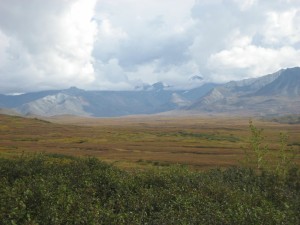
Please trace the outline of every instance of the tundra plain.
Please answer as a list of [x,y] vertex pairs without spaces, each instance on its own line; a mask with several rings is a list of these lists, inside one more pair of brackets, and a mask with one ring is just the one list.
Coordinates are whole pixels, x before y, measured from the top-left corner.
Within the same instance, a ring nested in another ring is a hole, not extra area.
[[23,154],[28,154],[40,152],[45,153],[69,155],[82,157],[91,156],[125,169],[139,168],[144,169],[149,167],[166,166],[174,164],[186,165],[194,169],[203,170],[219,167],[224,168],[240,164],[244,156],[245,150],[249,148],[249,139],[250,135],[249,120],[253,120],[256,127],[263,129],[264,139],[262,145],[267,145],[271,153],[280,149],[279,133],[283,132],[289,135],[288,146],[294,149],[296,153],[295,162],[300,163],[300,124],[284,124],[249,118],[198,116],[169,117],[165,116],[146,116],[115,118],[87,118],[66,116],[43,119],[39,118],[25,118],[16,116],[0,115],[0,157],[14,157]]

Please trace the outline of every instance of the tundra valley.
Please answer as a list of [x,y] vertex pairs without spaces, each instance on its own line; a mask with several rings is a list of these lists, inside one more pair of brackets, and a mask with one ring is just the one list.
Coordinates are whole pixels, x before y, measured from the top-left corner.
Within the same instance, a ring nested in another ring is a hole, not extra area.
[[[268,84],[260,85],[260,79],[214,87],[194,103],[186,103],[174,109],[150,115],[129,115],[121,117],[85,117],[76,113],[72,115],[63,114],[64,111],[71,112],[77,100],[88,102],[82,97],[73,96],[83,92],[74,89],[71,95],[68,90],[64,95],[67,99],[61,100],[61,93],[52,93],[41,100],[25,103],[27,109],[36,110],[22,115],[24,107],[2,109],[0,129],[1,208],[0,217],[5,224],[184,224],[297,224],[300,220],[299,213],[300,179],[300,116],[296,114],[289,114],[288,110],[299,109],[299,83],[291,82],[300,77],[300,72],[292,76],[291,81],[279,77],[292,69],[282,71],[277,74],[261,78]],[[27,99],[35,95],[42,97],[37,93],[33,93],[29,96],[6,96],[2,98]],[[165,94],[164,90],[144,90],[148,94]],[[280,91],[274,94],[272,89],[275,85]],[[40,114],[47,109],[52,116]],[[246,89],[248,94],[242,95],[242,87]],[[227,107],[234,111],[218,111]],[[174,98],[174,93],[169,93],[170,100]],[[265,110],[261,110],[261,104],[266,104]],[[257,108],[254,102],[261,101]],[[218,105],[213,112],[213,104]],[[250,90],[256,94],[249,94]],[[85,108],[80,107],[82,113]]]
[[77,0],[0,0],[0,225],[300,225],[300,0]]

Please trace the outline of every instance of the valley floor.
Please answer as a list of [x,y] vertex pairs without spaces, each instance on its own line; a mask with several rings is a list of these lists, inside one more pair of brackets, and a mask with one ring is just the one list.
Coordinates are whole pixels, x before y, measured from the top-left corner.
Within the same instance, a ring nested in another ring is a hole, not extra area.
[[[111,163],[123,168],[146,168],[156,166],[167,166],[173,164],[181,164],[188,165],[196,169],[207,169],[217,167],[225,168],[234,165],[238,165],[244,156],[244,150],[249,148],[249,139],[250,135],[249,124],[249,118],[219,117],[172,117],[155,116],[149,117],[145,116],[121,118],[87,118],[67,117],[47,118],[48,121],[35,118],[25,118],[13,116],[0,115],[0,156],[9,158],[25,153],[45,152],[76,156],[92,156]],[[265,122],[253,119],[254,125],[265,130],[262,134],[266,137],[264,143],[268,144],[271,152],[280,148],[279,136],[280,132],[287,132],[289,136],[288,145],[296,151],[296,161],[300,162],[300,125],[281,124],[273,122]]]

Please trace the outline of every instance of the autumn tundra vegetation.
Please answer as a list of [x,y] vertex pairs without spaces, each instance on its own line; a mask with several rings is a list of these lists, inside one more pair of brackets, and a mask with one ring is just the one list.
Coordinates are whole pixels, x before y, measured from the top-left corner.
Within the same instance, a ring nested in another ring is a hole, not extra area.
[[29,119],[0,115],[2,122],[0,126],[0,218],[1,224],[300,224],[299,125],[278,124],[273,122],[254,121],[247,119],[240,120],[227,118],[218,119],[180,118],[175,119],[157,118],[149,120],[145,119],[103,120],[91,124],[87,121],[71,121],[72,125],[35,119]]

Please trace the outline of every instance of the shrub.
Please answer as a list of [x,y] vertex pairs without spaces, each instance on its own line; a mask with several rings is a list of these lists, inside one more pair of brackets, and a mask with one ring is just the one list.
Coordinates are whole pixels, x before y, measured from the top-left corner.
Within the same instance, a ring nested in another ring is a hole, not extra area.
[[252,121],[250,119],[249,124],[250,133],[251,133],[249,140],[249,148],[246,148],[244,156],[245,157],[244,162],[245,167],[253,168],[260,171],[272,171],[275,167],[275,172],[279,177],[284,179],[286,177],[289,170],[296,166],[294,162],[295,157],[296,153],[293,148],[289,146],[288,141],[288,135],[285,133],[280,133],[279,141],[280,145],[279,150],[273,152],[273,155],[271,155],[268,145],[263,143],[265,138],[263,135],[263,129],[259,129],[255,126],[254,126]]
[[266,166],[266,161],[265,156],[269,151],[268,145],[264,145],[263,142],[265,138],[262,134],[263,133],[263,129],[259,129],[255,126],[254,126],[252,121],[250,119],[249,123],[249,127],[251,135],[250,134],[249,143],[249,147],[245,152],[245,164],[250,167],[253,167],[259,170]]
[[93,158],[86,158],[82,159],[59,156],[37,155],[32,157],[27,156],[17,159],[0,159],[0,218],[1,224],[300,224],[299,212],[300,206],[300,174],[298,169],[287,170],[286,179],[278,179],[278,175],[268,172],[258,174],[250,168],[230,168],[224,171],[216,169],[205,172],[193,172],[184,167],[176,166],[155,168],[152,170],[127,172]]

